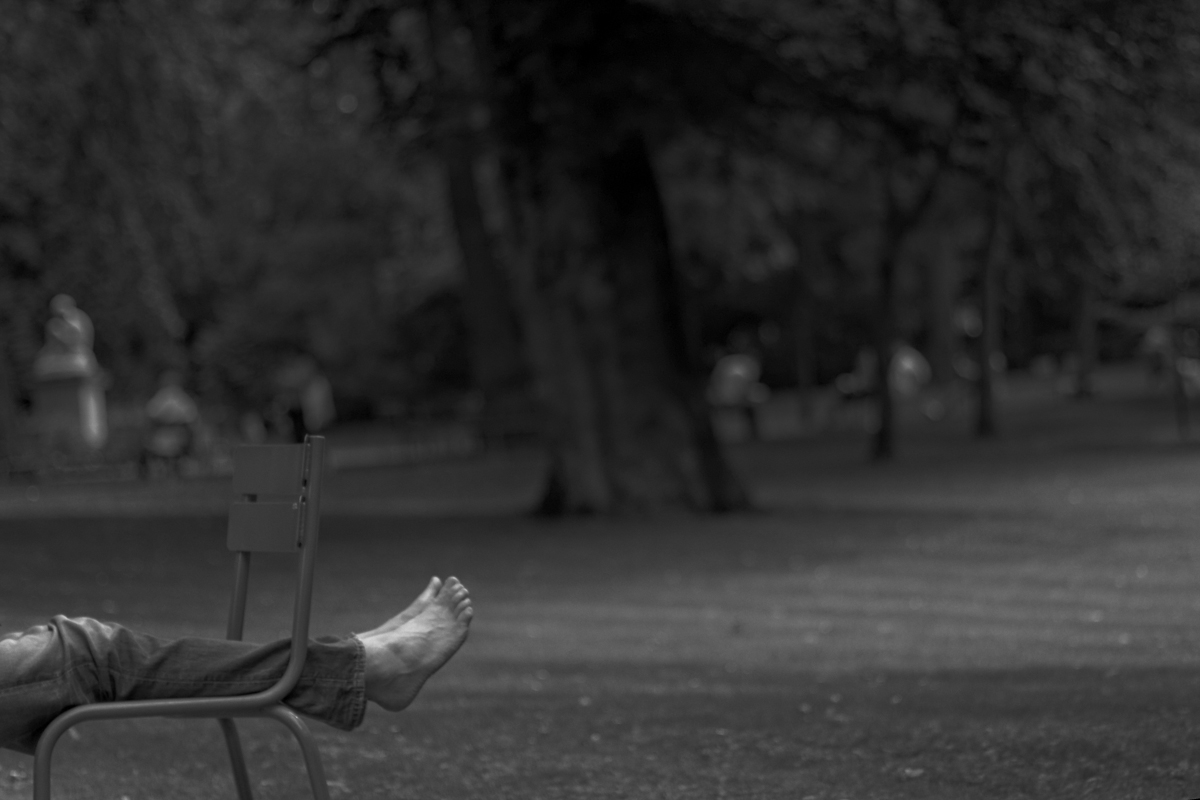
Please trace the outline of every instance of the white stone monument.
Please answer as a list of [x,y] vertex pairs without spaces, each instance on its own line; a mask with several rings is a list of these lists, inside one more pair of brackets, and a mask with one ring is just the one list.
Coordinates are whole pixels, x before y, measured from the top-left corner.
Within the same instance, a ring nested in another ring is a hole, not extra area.
[[80,443],[91,449],[101,449],[107,440],[107,420],[104,387],[104,374],[93,354],[93,325],[88,315],[78,308],[71,296],[60,294],[51,299],[50,308],[55,313],[46,326],[46,340],[34,363],[34,417],[41,431],[51,442],[72,445]]

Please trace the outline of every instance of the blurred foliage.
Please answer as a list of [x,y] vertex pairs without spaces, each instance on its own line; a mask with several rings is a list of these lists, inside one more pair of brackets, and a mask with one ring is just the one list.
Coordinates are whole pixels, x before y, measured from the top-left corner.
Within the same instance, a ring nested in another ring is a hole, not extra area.
[[96,355],[112,375],[115,396],[137,400],[149,394],[161,369],[183,367],[209,402],[259,408],[271,398],[273,371],[292,354],[311,353],[333,379],[340,393],[353,401],[409,391],[423,380],[421,367],[402,357],[393,334],[408,310],[455,281],[453,250],[436,180],[421,165],[388,156],[388,145],[370,136],[371,109],[360,106],[345,76],[298,69],[302,31],[287,8],[251,9],[240,3],[137,2],[4,2],[0,13],[0,273],[0,356],[25,392],[51,295],[72,293],[96,323]]
[[[0,0],[0,404],[26,395],[50,295],[69,292],[96,321],[98,358],[112,373],[117,397],[144,398],[162,369],[181,365],[210,402],[250,408],[268,402],[273,369],[293,353],[313,354],[351,406],[394,405],[467,385],[455,244],[441,177],[428,163],[440,138],[456,124],[487,134],[480,167],[502,177],[514,145],[569,154],[639,129],[650,137],[686,295],[698,364],[743,318],[788,325],[795,273],[816,297],[823,380],[872,336],[887,263],[895,262],[896,334],[914,339],[928,334],[923,271],[938,257],[954,262],[955,300],[972,296],[990,213],[1002,214],[1014,231],[1007,259],[1030,264],[1015,303],[1033,308],[1070,305],[1084,280],[1114,304],[1152,305],[1194,286],[1200,245],[1200,125],[1194,101],[1200,78],[1197,6],[1189,0],[1001,0],[692,0],[578,4],[557,0],[321,0],[302,4],[232,0]],[[504,190],[482,186],[490,228],[511,263]],[[450,104],[438,73],[463,74]],[[1038,314],[1034,318],[1065,326],[1070,315]]]

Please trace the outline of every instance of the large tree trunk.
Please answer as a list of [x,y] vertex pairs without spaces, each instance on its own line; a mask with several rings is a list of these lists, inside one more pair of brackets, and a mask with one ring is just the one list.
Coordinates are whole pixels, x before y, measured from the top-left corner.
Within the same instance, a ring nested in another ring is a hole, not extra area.
[[478,98],[472,55],[459,34],[465,27],[452,3],[441,0],[428,0],[426,7],[430,42],[437,71],[437,87],[442,126],[437,146],[446,177],[451,211],[465,275],[464,304],[472,377],[484,400],[481,424],[485,438],[503,437],[525,405],[527,372],[521,349],[510,288],[498,262],[481,206],[475,169],[479,154],[477,137],[470,120]]
[[747,507],[748,496],[727,463],[715,437],[705,393],[706,374],[690,363],[680,298],[662,202],[646,144],[632,120],[616,113],[621,87],[597,79],[612,66],[609,46],[623,46],[617,33],[639,28],[648,15],[640,3],[553,4],[553,26],[539,6],[466,0],[498,141],[511,216],[512,279],[552,460],[542,511],[546,513],[596,513],[682,507],[713,512]]
[[452,135],[443,138],[440,148],[446,174],[452,212],[466,276],[464,305],[473,378],[484,399],[483,418],[484,435],[504,433],[508,416],[519,411],[524,402],[527,374],[519,340],[509,286],[497,263],[481,210],[474,170],[476,151],[467,135]]
[[714,436],[704,392],[704,377],[689,363],[678,289],[657,181],[643,140],[634,134],[605,152],[552,152],[550,148],[526,149],[514,177],[521,212],[519,230],[527,256],[518,267],[518,292],[539,390],[545,405],[552,466],[542,510],[548,513],[588,513],[684,506],[700,510],[728,510],[747,506],[747,496],[725,461]]

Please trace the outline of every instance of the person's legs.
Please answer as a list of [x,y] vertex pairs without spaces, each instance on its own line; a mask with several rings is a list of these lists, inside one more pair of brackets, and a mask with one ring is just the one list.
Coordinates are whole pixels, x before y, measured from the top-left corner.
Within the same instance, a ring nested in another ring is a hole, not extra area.
[[[40,731],[58,714],[80,704],[111,701],[234,696],[266,690],[281,678],[289,660],[290,644],[286,639],[263,645],[235,641],[190,638],[168,641],[93,619],[56,616],[48,623],[0,640],[0,746],[32,754]],[[365,707],[365,656],[362,642],[353,636],[342,639],[323,639],[311,642],[299,683],[284,701],[296,710],[348,731],[360,723]]]
[[[0,638],[0,747],[32,754],[41,731],[57,715],[74,706],[94,702],[245,695],[271,687],[283,674],[291,651],[288,639],[261,645],[235,641],[190,638],[168,641],[90,619],[56,616],[49,624]],[[465,639],[472,612],[466,590],[453,578],[443,584],[435,579],[408,609],[369,633],[343,638],[324,638],[311,642],[298,684],[284,702],[297,711],[348,731],[361,723],[367,698],[393,711],[407,706],[425,680],[453,654]]]

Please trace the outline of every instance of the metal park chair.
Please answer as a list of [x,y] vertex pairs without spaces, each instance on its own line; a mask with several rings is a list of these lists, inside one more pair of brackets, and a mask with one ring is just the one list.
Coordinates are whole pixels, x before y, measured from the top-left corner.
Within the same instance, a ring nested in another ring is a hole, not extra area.
[[324,437],[309,436],[303,444],[239,447],[234,454],[233,490],[237,498],[231,505],[228,524],[227,547],[236,553],[234,590],[228,620],[227,639],[242,639],[251,553],[258,552],[291,553],[297,555],[298,575],[293,618],[290,658],[283,677],[273,686],[257,693],[234,697],[133,701],[87,704],[70,709],[53,720],[40,737],[35,753],[34,800],[50,800],[51,757],[56,742],[70,727],[85,721],[151,717],[205,717],[218,719],[225,736],[239,800],[252,800],[252,791],[234,717],[266,717],[282,723],[296,737],[304,757],[313,795],[320,800],[330,798],[317,744],[301,717],[281,703],[298,681],[306,657],[315,561],[319,530],[319,500],[325,457]]

